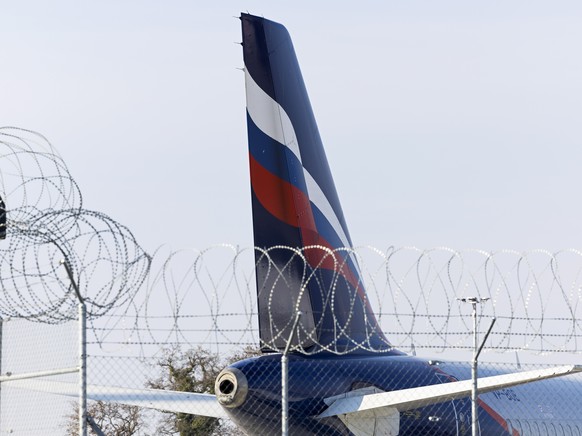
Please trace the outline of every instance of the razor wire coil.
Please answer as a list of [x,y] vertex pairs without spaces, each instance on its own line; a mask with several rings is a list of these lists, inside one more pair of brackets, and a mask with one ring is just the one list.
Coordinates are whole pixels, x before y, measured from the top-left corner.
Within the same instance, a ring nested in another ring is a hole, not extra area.
[[[498,324],[491,337],[491,347],[497,350],[578,351],[582,332],[582,251],[574,249],[551,252],[546,250],[514,251],[455,250],[445,247],[426,249],[407,247],[381,249],[370,247],[332,249],[316,246],[299,249],[291,247],[245,248],[225,245],[199,250],[170,250],[163,246],[150,255],[143,249],[128,228],[103,213],[85,209],[80,189],[64,161],[46,138],[31,131],[13,128],[0,128],[0,195],[5,205],[6,239],[0,242],[0,318],[22,318],[55,325],[76,318],[76,300],[69,280],[60,264],[63,259],[69,263],[87,304],[93,343],[105,348],[134,344],[146,345],[176,343],[192,345],[211,342],[218,344],[259,343],[256,297],[256,265],[264,260],[266,274],[273,276],[273,283],[286,280],[292,272],[271,259],[276,249],[303,265],[295,308],[299,307],[308,284],[318,283],[317,268],[325,264],[336,275],[331,285],[319,289],[324,303],[333,307],[337,284],[348,259],[359,266],[366,296],[391,344],[399,349],[409,347],[439,349],[470,347],[471,322],[467,309],[457,299],[468,296],[489,297],[490,301],[483,305],[480,319],[496,316]],[[330,344],[317,344],[316,328],[299,324],[300,335],[318,346],[318,351],[342,352]],[[345,325],[351,317],[340,317],[331,310],[337,337],[348,334]],[[286,336],[285,328],[276,327],[273,343],[261,343],[261,347],[277,351],[275,341]],[[369,349],[365,339],[352,342],[353,349]],[[355,292],[348,306],[355,307]],[[273,298],[272,289],[261,290]],[[296,348],[309,355],[311,349]],[[308,262],[318,258],[315,268]],[[480,330],[488,322],[480,321]]]

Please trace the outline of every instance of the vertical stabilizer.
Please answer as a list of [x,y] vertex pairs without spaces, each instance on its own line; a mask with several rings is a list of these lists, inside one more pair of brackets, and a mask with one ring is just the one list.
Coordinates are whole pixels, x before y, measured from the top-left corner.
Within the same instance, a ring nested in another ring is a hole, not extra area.
[[280,349],[285,346],[297,310],[302,312],[301,324],[294,342],[302,348],[326,348],[342,352],[360,349],[386,349],[390,347],[379,327],[367,299],[355,258],[346,247],[352,247],[351,241],[289,33],[282,25],[256,16],[241,14],[247,100],[247,115],[254,235],[256,252],[260,336],[265,348]]

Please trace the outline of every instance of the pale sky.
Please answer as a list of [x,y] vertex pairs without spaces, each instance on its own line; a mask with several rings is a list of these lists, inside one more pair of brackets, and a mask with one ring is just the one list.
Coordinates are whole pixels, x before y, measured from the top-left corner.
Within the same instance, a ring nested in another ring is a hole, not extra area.
[[291,32],[354,244],[380,247],[411,245],[426,248],[440,245],[481,250],[582,247],[582,202],[580,196],[582,157],[582,4],[578,1],[503,1],[423,0],[284,2],[110,0],[90,1],[6,1],[0,8],[0,125],[21,127],[43,133],[60,152],[84,194],[84,208],[102,211],[131,229],[144,248],[152,253],[159,245],[202,248],[222,242],[248,247],[252,245],[251,216],[243,81],[240,24],[236,17],[242,10],[283,23]]
[[86,208],[103,211],[130,228],[149,252],[162,243],[202,248],[220,242],[252,246],[243,77],[239,21],[233,18],[242,10],[284,23],[292,35],[354,244],[432,247],[440,244],[457,248],[512,249],[582,247],[580,187],[582,154],[582,56],[582,5],[575,1],[484,1],[290,2],[92,1],[8,2],[0,10],[0,103],[0,123],[35,130],[48,137],[64,158],[83,191]]

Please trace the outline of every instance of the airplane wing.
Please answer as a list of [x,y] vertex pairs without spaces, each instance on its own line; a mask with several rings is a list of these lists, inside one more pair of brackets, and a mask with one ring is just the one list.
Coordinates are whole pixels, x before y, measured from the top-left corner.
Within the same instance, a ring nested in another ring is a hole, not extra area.
[[[218,418],[229,418],[217,401],[215,395],[151,389],[134,389],[106,386],[88,385],[87,390],[87,396],[88,400],[110,402],[159,410],[176,413],[183,413]],[[77,384],[73,383],[34,379],[27,380],[16,380],[4,382],[8,386],[40,392],[45,392],[64,396],[79,397],[79,389]]]
[[[466,397],[471,394],[472,380],[465,380],[455,382],[431,385],[388,392],[373,393],[367,388],[328,398],[324,401],[330,406],[317,417],[320,418],[351,414],[356,416],[371,412],[392,411],[401,412],[443,402]],[[111,402],[177,413],[184,413],[219,418],[229,418],[214,395],[150,389],[134,389],[117,387],[89,385],[87,389],[87,398],[91,400]],[[478,379],[478,390],[480,394],[546,379],[582,372],[582,365],[568,365],[559,367],[486,377]],[[8,381],[10,386],[25,389],[73,397],[78,397],[78,385],[71,383],[34,379]]]
[[[394,410],[401,412],[429,405],[471,396],[472,386],[472,380],[461,381],[439,384],[388,392],[374,393],[363,391],[359,394],[355,391],[329,398],[324,401],[330,406],[317,417],[321,418],[350,414],[362,414],[383,409],[387,411]],[[481,394],[497,390],[541,380],[582,372],[582,365],[569,365],[558,367],[486,377],[478,379],[478,392]]]

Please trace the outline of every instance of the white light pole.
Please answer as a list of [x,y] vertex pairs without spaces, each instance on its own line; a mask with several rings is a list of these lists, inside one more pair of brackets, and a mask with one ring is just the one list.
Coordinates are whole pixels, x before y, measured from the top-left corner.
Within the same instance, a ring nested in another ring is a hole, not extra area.
[[493,318],[488,330],[480,346],[478,346],[477,315],[477,304],[483,303],[489,300],[490,298],[469,297],[457,299],[463,302],[472,304],[473,332],[473,346],[472,375],[472,393],[471,397],[472,411],[472,436],[478,436],[479,432],[478,425],[478,358],[497,318]]

